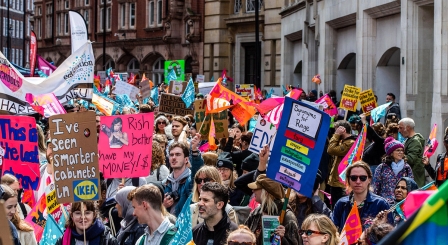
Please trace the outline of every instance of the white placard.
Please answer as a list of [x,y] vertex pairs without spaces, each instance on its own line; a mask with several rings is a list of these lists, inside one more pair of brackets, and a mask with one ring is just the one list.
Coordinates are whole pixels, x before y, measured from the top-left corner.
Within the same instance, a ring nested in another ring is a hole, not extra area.
[[271,140],[272,137],[275,137],[277,130],[275,125],[267,121],[260,116],[258,116],[257,121],[256,127],[254,128],[253,135],[251,141],[249,145],[249,150],[254,153],[258,154],[263,147],[270,142],[270,147],[271,151],[274,144],[274,138]]
[[293,103],[288,125],[289,128],[306,135],[312,138],[312,139],[316,139],[316,135],[318,130],[319,125],[321,124],[322,116],[321,114],[313,110],[296,103]]
[[196,80],[196,82],[201,83],[205,81],[205,75],[197,75]]
[[139,93],[139,89],[136,87],[125,82],[119,81],[117,81],[115,85],[115,91],[114,89],[113,93],[119,95],[125,94],[129,95],[130,99],[133,101],[137,100],[136,99],[136,95]]

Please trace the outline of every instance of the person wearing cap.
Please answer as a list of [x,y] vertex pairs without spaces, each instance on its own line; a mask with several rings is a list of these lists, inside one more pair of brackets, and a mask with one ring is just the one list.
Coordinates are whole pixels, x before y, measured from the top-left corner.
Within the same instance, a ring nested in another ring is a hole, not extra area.
[[196,100],[204,99],[204,95],[201,93],[197,93],[195,99],[196,97]]
[[[265,174],[261,174],[257,178],[255,182],[248,184],[248,187],[253,190],[256,201],[260,204],[249,216],[245,223],[257,237],[257,245],[263,244],[262,217],[264,215],[280,216],[283,206],[285,192],[281,184],[265,176]],[[298,234],[299,230],[296,217],[288,205],[283,222],[275,230],[275,234],[280,236],[282,245],[302,244],[301,239]]]
[[244,196],[244,193],[237,189],[234,183],[235,179],[234,166],[231,154],[228,152],[222,152],[219,156],[218,154],[217,168],[220,174],[222,180],[222,184],[228,188],[229,190],[229,200],[231,205],[234,206],[239,206]]
[[395,187],[398,181],[403,177],[414,178],[413,173],[411,167],[407,164],[407,160],[404,155],[404,145],[400,142],[391,137],[385,138],[384,145],[385,143],[384,149],[386,153],[382,163],[376,168],[374,175],[373,181],[374,193],[386,199],[390,204],[394,204],[394,193]]

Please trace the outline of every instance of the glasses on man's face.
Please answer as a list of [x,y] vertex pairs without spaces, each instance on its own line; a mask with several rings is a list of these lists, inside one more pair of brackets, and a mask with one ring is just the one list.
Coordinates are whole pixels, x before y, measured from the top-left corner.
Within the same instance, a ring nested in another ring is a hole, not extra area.
[[[73,212],[74,219],[75,218],[80,218],[82,216],[82,212],[80,211],[77,211]],[[92,217],[94,213],[93,211],[84,211],[84,216],[87,217]]]
[[242,242],[234,241],[230,241],[229,240],[228,245],[252,245],[255,243],[249,242]]
[[299,230],[299,235],[303,236],[301,235],[311,236],[313,234],[322,234],[320,235],[327,234],[322,232],[311,230]]
[[359,176],[355,175],[352,175],[348,177],[351,179],[349,180],[353,181],[357,181],[359,179],[363,182],[365,182],[367,180],[368,176],[364,175]]
[[408,190],[407,189],[407,187],[405,186],[396,186],[395,189],[400,189],[404,191]]
[[207,177],[205,178],[195,178],[196,185],[197,184],[201,184],[202,182],[205,183],[209,182],[213,179]]

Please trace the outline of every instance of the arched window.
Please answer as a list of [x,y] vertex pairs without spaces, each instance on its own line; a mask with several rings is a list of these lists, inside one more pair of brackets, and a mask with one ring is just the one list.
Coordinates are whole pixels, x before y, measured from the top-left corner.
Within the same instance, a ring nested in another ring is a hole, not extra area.
[[164,79],[164,64],[165,60],[162,58],[158,58],[154,63],[152,73],[153,73],[152,78],[153,83],[157,85],[163,83]]
[[140,64],[136,58],[133,58],[128,64],[127,68],[127,72],[129,73],[133,73],[135,74],[139,73],[140,69]]
[[106,62],[105,66],[105,70],[109,69],[110,68],[115,69],[115,62],[111,59],[110,59]]

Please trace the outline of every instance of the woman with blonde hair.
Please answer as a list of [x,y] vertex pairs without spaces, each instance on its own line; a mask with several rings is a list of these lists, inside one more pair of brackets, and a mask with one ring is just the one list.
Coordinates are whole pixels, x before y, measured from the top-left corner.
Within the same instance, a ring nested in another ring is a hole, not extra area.
[[8,186],[16,192],[18,197],[18,203],[19,207],[17,210],[18,215],[21,219],[25,219],[28,214],[31,210],[31,208],[28,204],[24,203],[22,203],[21,198],[21,197],[23,190],[20,186],[20,184],[18,180],[14,175],[8,174],[4,174],[1,178],[1,184],[7,185]]
[[304,245],[339,245],[339,234],[336,227],[332,221],[326,215],[318,214],[310,214],[304,221],[301,228],[299,232],[303,240]]
[[152,151],[151,168],[150,175],[146,177],[146,182],[148,183],[158,181],[162,181],[166,179],[170,172],[169,171],[165,164],[165,151],[159,143],[153,140]]
[[227,245],[236,245],[240,244],[247,245],[255,245],[256,243],[256,239],[255,235],[247,226],[243,225],[239,225],[238,229],[235,230],[230,233],[229,234],[227,240]]
[[[192,227],[193,227],[200,223],[204,221],[203,219],[199,217],[199,208],[198,203],[199,201],[200,191],[202,187],[205,183],[212,182],[216,182],[222,185],[222,181],[219,173],[215,167],[209,166],[202,166],[196,173],[194,179],[194,183],[192,193],[192,200],[193,204],[190,205],[190,209],[192,214]],[[227,204],[225,210],[228,216],[232,222],[238,224],[236,214],[233,208],[230,204]]]
[[38,245],[35,237],[33,228],[26,223],[25,221],[20,218],[17,212],[18,197],[16,192],[8,186],[2,184],[1,187],[3,190],[3,194],[0,200],[4,200],[4,206],[7,219],[12,222],[17,230],[19,239],[21,244],[32,245]]

